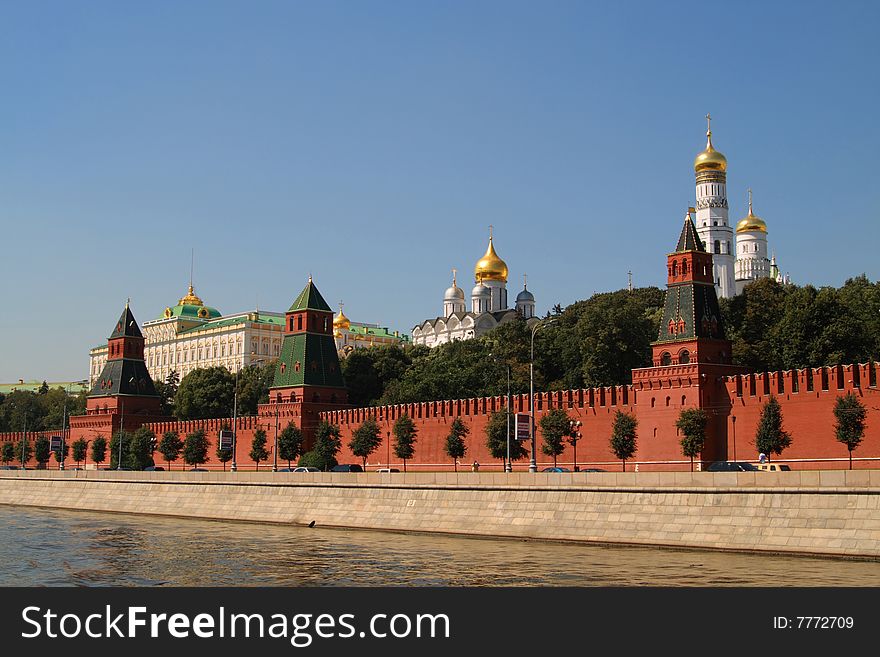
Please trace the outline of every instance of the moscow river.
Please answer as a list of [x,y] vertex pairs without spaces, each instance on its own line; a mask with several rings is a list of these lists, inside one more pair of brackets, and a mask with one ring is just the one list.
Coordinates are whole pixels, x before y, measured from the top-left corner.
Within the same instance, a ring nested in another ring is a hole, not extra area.
[[238,585],[269,586],[778,586],[880,586],[880,563],[763,555],[537,542],[294,527],[0,506],[0,586],[215,586]]

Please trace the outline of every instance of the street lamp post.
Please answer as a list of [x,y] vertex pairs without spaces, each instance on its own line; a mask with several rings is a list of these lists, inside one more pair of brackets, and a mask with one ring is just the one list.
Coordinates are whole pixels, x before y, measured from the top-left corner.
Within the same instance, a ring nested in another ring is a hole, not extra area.
[[22,443],[20,447],[21,462],[22,466],[22,470],[26,469],[25,462],[25,446],[27,439],[26,433],[27,419],[27,409],[25,409],[24,419],[23,426],[23,430]]
[[734,463],[736,460],[736,436],[735,432],[736,420],[736,416],[732,415],[733,437],[733,457]]
[[87,379],[74,382],[68,383],[63,405],[63,417],[61,437],[61,458],[59,462],[59,470],[65,470],[65,462],[66,430],[66,423],[67,419],[66,410],[67,403],[70,392],[70,386],[75,384],[82,385],[86,385]]
[[511,403],[510,392],[510,373],[511,369],[509,364],[507,364],[507,388],[506,407],[507,415],[506,419],[507,439],[507,458],[505,468],[505,472],[512,472],[512,467],[510,449],[511,445],[510,440]]
[[278,405],[276,402],[275,423],[275,431],[273,453],[273,472],[278,472],[278,464],[277,460],[278,452],[278,440],[279,418],[279,410]]
[[530,438],[531,448],[529,468],[529,472],[533,473],[537,472],[535,431],[535,419],[534,414],[535,410],[534,395],[534,340],[536,332],[543,326],[553,323],[556,319],[550,318],[536,323],[531,332],[530,351],[530,392],[529,396],[530,416]]
[[570,443],[572,444],[574,452],[573,457],[574,461],[573,466],[573,471],[578,471],[576,451],[578,441],[580,440],[581,436],[580,428],[582,424],[580,420],[570,420]]
[[234,392],[233,424],[232,430],[233,434],[232,453],[232,460],[230,470],[232,472],[237,472],[237,466],[236,456],[237,446],[237,404],[238,382],[238,377],[239,369],[236,369],[235,377]]

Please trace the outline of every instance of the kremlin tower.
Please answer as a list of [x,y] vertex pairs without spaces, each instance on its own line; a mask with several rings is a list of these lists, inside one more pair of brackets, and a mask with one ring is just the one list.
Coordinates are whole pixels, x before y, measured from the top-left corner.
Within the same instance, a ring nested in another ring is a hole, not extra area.
[[736,229],[737,245],[737,257],[735,267],[736,293],[740,294],[748,283],[758,279],[770,277],[771,273],[771,264],[768,254],[767,227],[764,221],[753,213],[751,188],[749,190],[749,203],[748,215],[738,222]]

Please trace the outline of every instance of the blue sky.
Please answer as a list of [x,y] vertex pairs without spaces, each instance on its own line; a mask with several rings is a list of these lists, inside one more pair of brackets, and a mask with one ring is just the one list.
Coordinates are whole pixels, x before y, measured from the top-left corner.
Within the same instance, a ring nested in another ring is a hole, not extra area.
[[684,212],[694,199],[692,160],[704,143],[705,113],[712,112],[714,144],[729,158],[728,187],[732,222],[745,215],[749,185],[782,268],[795,282],[834,286],[861,272],[877,280],[880,195],[878,189],[878,4],[869,2],[605,3],[567,2],[87,2],[0,2],[0,244],[0,382],[30,379],[68,380],[87,376],[88,349],[105,341],[128,296],[139,322],[154,318],[186,292],[193,247],[196,292],[224,314],[252,309],[285,310],[311,274],[330,303],[343,299],[348,317],[404,330],[439,312],[453,266],[466,290],[494,223],[497,249],[511,270],[509,287],[514,295],[526,271],[540,311],[625,286],[631,269],[637,286],[665,284],[665,253],[674,245]]

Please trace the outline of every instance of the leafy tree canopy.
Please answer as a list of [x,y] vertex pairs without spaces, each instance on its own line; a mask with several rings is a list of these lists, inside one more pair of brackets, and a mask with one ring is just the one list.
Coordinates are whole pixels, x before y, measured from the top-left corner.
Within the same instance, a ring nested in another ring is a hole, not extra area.
[[181,381],[176,395],[174,413],[180,419],[193,419],[231,417],[233,412],[234,390],[234,376],[224,367],[211,367],[192,370]]

